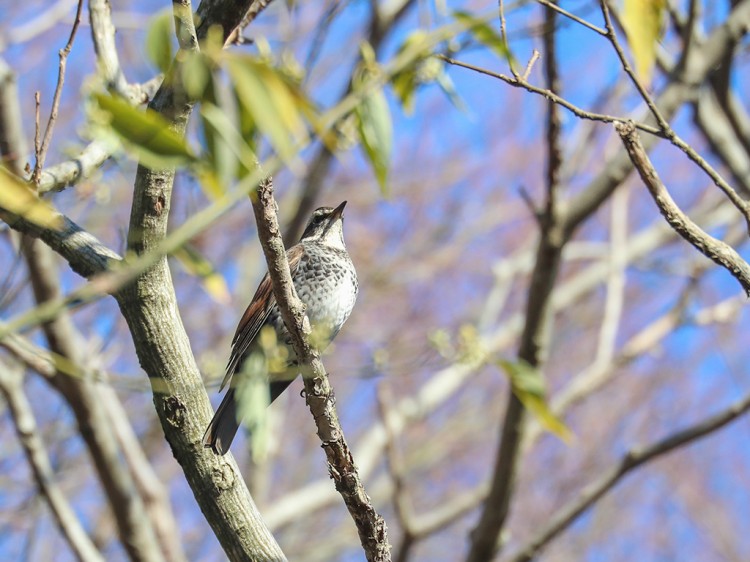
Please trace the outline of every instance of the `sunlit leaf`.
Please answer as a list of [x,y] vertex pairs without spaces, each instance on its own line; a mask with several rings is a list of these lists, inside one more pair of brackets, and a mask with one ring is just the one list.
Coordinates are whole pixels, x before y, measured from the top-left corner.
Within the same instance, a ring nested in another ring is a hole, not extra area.
[[62,218],[48,202],[40,199],[34,191],[20,179],[0,166],[0,207],[43,227],[57,229],[62,226]]
[[215,142],[220,144],[227,153],[222,156],[220,163],[218,157],[211,157],[215,168],[226,166],[226,170],[219,169],[215,170],[224,179],[220,181],[227,181],[225,174],[230,174],[238,179],[242,179],[249,173],[256,170],[258,166],[258,161],[252,145],[245,137],[243,133],[237,130],[235,121],[231,119],[222,109],[210,103],[203,103],[201,109],[201,116],[205,128],[210,130],[215,137]]
[[235,374],[232,383],[237,390],[237,415],[248,429],[251,455],[256,462],[261,462],[266,458],[269,447],[270,436],[268,414],[269,397],[268,382],[268,368],[266,359],[262,350],[252,352],[249,357],[243,361],[241,371]]
[[624,8],[622,16],[622,23],[627,35],[633,56],[638,77],[647,84],[650,80],[655,60],[657,43],[661,35],[663,25],[663,18],[666,6],[666,0],[624,0]]
[[523,361],[513,361],[501,360],[497,363],[506,373],[510,379],[512,390],[524,406],[528,410],[535,416],[543,427],[568,443],[572,438],[572,434],[565,424],[550,410],[546,400],[546,389],[544,380],[540,371]]
[[152,63],[162,72],[166,72],[172,62],[174,54],[173,49],[174,26],[172,12],[171,10],[165,10],[151,19],[147,32],[146,39],[146,53]]
[[387,180],[393,141],[392,122],[387,100],[382,90],[378,90],[367,95],[357,107],[356,112],[358,119],[358,127],[363,147],[370,162],[383,195],[387,197],[388,191]]
[[213,94],[212,75],[210,59],[199,51],[190,53],[186,56],[179,67],[181,74],[182,84],[189,98],[193,100],[202,101],[208,99],[213,101]]
[[195,159],[184,138],[172,130],[167,122],[161,115],[149,109],[142,111],[132,106],[122,98],[97,92],[93,97],[101,109],[94,117],[124,140],[131,149],[135,151],[144,164],[152,168],[163,168],[191,162]]
[[404,42],[399,48],[398,53],[413,49],[424,50],[415,58],[414,62],[391,77],[391,84],[395,93],[399,100],[405,113],[410,116],[414,109],[414,99],[417,87],[420,83],[418,74],[419,74],[420,65],[432,54],[429,42],[427,40],[427,33],[421,30],[417,30],[409,35]]
[[262,133],[267,136],[274,149],[283,159],[287,160],[295,156],[295,146],[307,138],[307,130],[303,116],[303,108],[308,103],[299,90],[276,69],[261,61],[245,56],[233,56],[228,59],[227,67],[234,84],[240,104],[240,110],[246,114],[241,116],[244,129],[251,122]]
[[[224,193],[227,186],[231,185],[238,173],[238,159],[235,153],[237,149],[232,145],[232,141],[245,142],[236,133],[230,142],[228,133],[236,131],[232,122],[218,106],[208,102],[203,102],[200,108],[200,115],[203,135],[208,153],[207,158],[215,179],[220,187],[220,194]],[[216,113],[221,114],[223,119],[219,125],[214,117]]]
[[464,11],[457,11],[453,13],[456,20],[467,26],[468,30],[478,42],[486,46],[503,59],[507,61],[512,65],[514,64],[513,56],[506,42],[501,35],[497,32],[486,22]]
[[215,301],[222,303],[228,303],[230,300],[229,292],[223,276],[214,267],[212,263],[208,260],[195,248],[188,244],[187,243],[173,253],[174,257],[181,263],[188,273],[192,275],[200,278],[204,289]]

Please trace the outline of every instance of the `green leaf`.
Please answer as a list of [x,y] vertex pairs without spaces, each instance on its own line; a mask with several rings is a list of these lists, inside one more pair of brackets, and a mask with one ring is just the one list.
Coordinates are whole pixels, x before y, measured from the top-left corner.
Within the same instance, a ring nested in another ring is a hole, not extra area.
[[98,92],[92,96],[101,110],[93,117],[115,133],[135,152],[145,165],[151,168],[165,168],[189,163],[196,160],[184,138],[171,129],[168,122],[156,112],[149,109],[142,111],[132,106],[122,98]]
[[0,207],[42,227],[57,229],[62,227],[62,216],[46,201],[39,198],[37,194],[22,180],[0,166]]
[[214,101],[213,77],[211,68],[210,59],[202,52],[192,52],[187,54],[179,68],[181,74],[182,84],[188,96],[191,100],[202,101],[207,100]]
[[461,23],[467,26],[468,30],[478,42],[486,46],[511,65],[516,63],[505,39],[493,29],[492,29],[488,23],[464,11],[456,11],[454,14],[455,19]]
[[268,365],[263,350],[256,350],[244,361],[240,372],[236,373],[232,382],[237,391],[237,414],[249,431],[251,455],[256,462],[264,461],[268,453],[270,442],[270,432],[268,414],[269,397],[268,386]]
[[624,8],[622,18],[622,23],[627,35],[635,63],[636,73],[642,82],[649,83],[655,60],[657,42],[660,38],[663,26],[663,18],[666,6],[666,0],[624,0]]
[[514,362],[501,359],[498,363],[509,377],[512,390],[527,410],[533,414],[544,428],[557,436],[565,442],[569,442],[572,438],[572,434],[565,424],[551,411],[546,401],[546,388],[541,372],[524,361]]
[[201,116],[205,129],[214,135],[214,145],[223,147],[227,152],[221,156],[209,156],[216,172],[223,182],[227,182],[227,176],[235,177],[242,180],[249,172],[257,170],[258,161],[253,148],[242,132],[237,130],[235,122],[220,108],[210,103],[204,103],[201,108]]
[[174,252],[173,255],[183,266],[188,273],[201,279],[204,290],[216,301],[225,304],[229,303],[231,299],[229,293],[224,277],[216,270],[211,262],[207,259],[193,246],[189,244],[185,244]]
[[146,36],[146,53],[151,62],[162,72],[166,72],[171,64],[174,56],[173,49],[173,44],[174,30],[172,10],[165,10],[160,13],[151,19]]
[[404,42],[398,49],[398,54],[414,49],[420,50],[425,49],[412,63],[391,78],[391,84],[396,95],[401,103],[404,112],[408,115],[412,114],[414,109],[414,100],[417,87],[420,83],[419,71],[422,64],[431,54],[430,45],[427,41],[427,33],[422,30],[418,30],[411,33]]
[[[222,195],[237,176],[238,164],[234,149],[227,140],[226,135],[211,117],[212,111],[223,114],[222,110],[210,103],[204,102],[200,108],[200,115],[203,135],[208,153],[207,158],[208,163],[219,187],[217,195]],[[225,121],[231,123],[229,119],[225,117]]]
[[393,140],[392,122],[387,100],[383,91],[379,89],[365,97],[356,109],[358,120],[358,127],[363,148],[371,164],[383,196],[388,196],[387,180]]
[[287,161],[296,155],[296,145],[307,140],[307,129],[302,112],[309,109],[309,102],[294,83],[280,72],[266,63],[246,56],[234,55],[228,57],[228,70],[232,78],[237,97],[240,102],[241,118],[244,128],[248,127],[247,123],[252,122],[260,132],[267,136],[274,149],[281,158]]

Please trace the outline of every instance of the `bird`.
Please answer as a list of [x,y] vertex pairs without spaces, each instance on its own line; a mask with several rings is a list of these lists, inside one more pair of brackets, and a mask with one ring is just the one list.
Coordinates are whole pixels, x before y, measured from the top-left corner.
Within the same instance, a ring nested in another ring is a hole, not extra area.
[[[313,212],[299,242],[287,250],[287,257],[295,290],[304,304],[313,334],[325,334],[315,342],[320,352],[334,339],[352,311],[358,292],[358,281],[355,268],[346,248],[343,231],[343,211],[347,201],[336,207],[320,207]],[[238,325],[232,341],[231,351],[220,392],[229,384],[228,389],[204,435],[203,444],[219,455],[226,454],[241,422],[238,416],[236,393],[238,377],[232,377],[242,370],[244,361],[259,347],[258,336],[264,326],[271,326],[275,331],[277,340],[287,346],[289,353],[288,375],[269,379],[270,404],[291,384],[298,373],[296,369],[296,355],[291,347],[291,339],[285,326],[273,293],[271,279],[266,272]]]

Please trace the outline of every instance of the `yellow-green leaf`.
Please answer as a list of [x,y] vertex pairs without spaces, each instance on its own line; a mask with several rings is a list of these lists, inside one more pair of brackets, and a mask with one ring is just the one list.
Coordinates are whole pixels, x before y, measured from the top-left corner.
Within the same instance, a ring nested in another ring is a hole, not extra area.
[[656,48],[662,30],[662,21],[666,5],[666,0],[624,0],[624,8],[622,18],[622,22],[628,38],[639,79],[647,84],[650,80],[655,60]]
[[497,362],[508,376],[510,380],[512,390],[524,406],[528,410],[535,416],[543,427],[568,443],[572,438],[572,434],[565,424],[550,410],[546,400],[546,386],[541,372],[524,361],[514,361],[501,360]]
[[147,55],[153,64],[162,72],[166,72],[173,60],[173,49],[172,42],[174,35],[172,9],[163,11],[151,19],[146,36],[146,51]]
[[206,102],[201,104],[200,113],[203,135],[208,153],[206,159],[213,173],[212,174],[220,188],[217,194],[221,195],[237,176],[238,164],[234,149],[227,140],[226,134],[210,117],[211,112],[224,114],[218,107],[210,103]]
[[505,39],[498,33],[486,22],[464,11],[456,11],[454,14],[455,19],[461,23],[467,26],[468,30],[478,42],[488,47],[503,59],[513,66],[515,62]]
[[202,101],[207,100],[214,101],[213,83],[213,79],[210,59],[201,51],[187,53],[179,68],[182,80],[182,84],[189,98],[192,100]]
[[241,371],[236,374],[232,383],[237,390],[238,417],[242,419],[244,425],[249,429],[251,455],[256,462],[262,462],[267,455],[270,443],[270,432],[268,414],[269,395],[268,388],[268,364],[263,350],[256,350],[244,361]]
[[19,178],[0,166],[0,207],[43,227],[58,229],[62,226],[62,216],[47,202],[39,198],[35,192]]
[[187,243],[173,253],[174,256],[190,274],[201,278],[203,289],[216,301],[222,303],[228,303],[230,300],[229,292],[225,281],[222,275],[214,268],[213,264],[202,255],[197,249]]
[[367,95],[357,107],[356,112],[358,120],[358,127],[363,148],[371,164],[383,196],[388,196],[387,178],[392,148],[392,122],[387,100],[382,90],[378,90]]
[[247,123],[252,122],[260,132],[266,135],[274,149],[285,161],[295,156],[295,146],[307,138],[307,130],[303,116],[303,109],[308,103],[304,96],[295,85],[288,80],[276,69],[261,61],[245,56],[229,56],[227,67],[234,84],[242,113],[243,128],[247,128]]
[[408,50],[414,49],[421,51],[420,56],[415,59],[413,63],[394,75],[391,79],[391,84],[396,95],[401,103],[404,112],[409,115],[414,111],[414,100],[416,89],[419,84],[419,70],[421,65],[431,54],[429,43],[427,40],[427,33],[422,30],[418,30],[411,33],[399,48],[398,53],[400,54]]
[[242,179],[249,173],[256,170],[258,166],[258,161],[251,143],[253,138],[247,139],[243,132],[237,130],[237,124],[219,107],[210,103],[204,103],[201,107],[201,115],[204,126],[204,135],[214,134],[213,144],[217,147],[221,146],[227,153],[221,156],[221,161],[218,155],[209,157],[222,182],[227,182],[226,178],[230,171],[233,176]]
[[122,98],[97,92],[93,97],[101,110],[94,117],[124,140],[130,148],[135,151],[144,164],[152,168],[163,168],[191,162],[195,159],[184,138],[171,129],[168,122],[156,112],[149,109],[142,111],[132,106]]

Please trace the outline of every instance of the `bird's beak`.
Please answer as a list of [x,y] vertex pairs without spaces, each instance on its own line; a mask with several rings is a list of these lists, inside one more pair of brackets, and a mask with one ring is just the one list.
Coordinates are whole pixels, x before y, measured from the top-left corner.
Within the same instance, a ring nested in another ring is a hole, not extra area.
[[342,217],[343,217],[343,212],[345,207],[347,203],[347,201],[343,201],[339,206],[334,209],[330,216],[330,222],[332,223],[336,220]]

